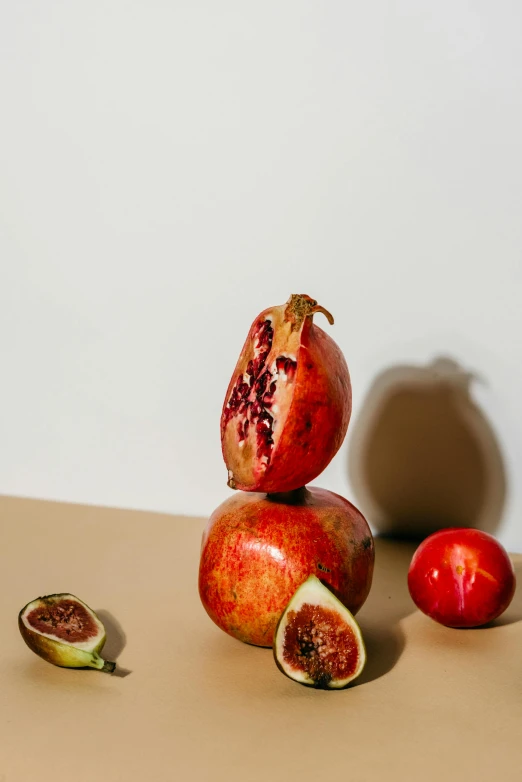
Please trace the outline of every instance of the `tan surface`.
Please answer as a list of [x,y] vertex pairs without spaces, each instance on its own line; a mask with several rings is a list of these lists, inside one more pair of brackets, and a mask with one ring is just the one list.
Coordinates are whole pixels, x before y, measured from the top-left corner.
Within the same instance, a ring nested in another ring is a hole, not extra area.
[[[0,617],[2,624],[0,679],[0,782],[64,781],[205,780],[248,780],[348,780],[356,782],[379,780],[503,780],[522,780],[522,588],[500,622],[490,629],[459,631],[442,628],[416,612],[408,596],[404,581],[412,546],[378,541],[374,588],[359,616],[370,658],[359,684],[343,692],[320,692],[301,687],[279,674],[269,651],[244,645],[218,631],[200,607],[197,591],[197,567],[202,520],[160,515],[0,498]],[[18,610],[37,595],[70,590],[98,610],[108,625],[108,653],[120,652],[118,663],[133,672],[123,677],[55,668],[33,655],[22,642],[16,624]],[[522,585],[522,556],[516,556],[519,580]]]

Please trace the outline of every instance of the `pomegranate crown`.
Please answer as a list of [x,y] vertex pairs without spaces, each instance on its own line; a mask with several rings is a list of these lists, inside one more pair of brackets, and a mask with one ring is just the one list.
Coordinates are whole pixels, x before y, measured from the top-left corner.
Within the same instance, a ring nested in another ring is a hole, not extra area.
[[325,315],[330,325],[334,325],[334,319],[332,315],[314,299],[305,294],[292,294],[287,302],[285,312],[285,320],[289,321],[292,325],[291,327],[292,331],[299,330],[305,317],[314,316],[312,315],[319,312]]

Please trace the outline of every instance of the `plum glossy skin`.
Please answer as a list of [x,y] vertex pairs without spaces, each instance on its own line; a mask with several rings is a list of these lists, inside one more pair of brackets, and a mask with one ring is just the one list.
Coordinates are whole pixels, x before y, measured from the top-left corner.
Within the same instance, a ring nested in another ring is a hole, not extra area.
[[499,617],[509,605],[515,592],[516,582],[513,566],[505,549],[493,536],[478,530],[467,528],[448,528],[432,534],[421,543],[413,555],[408,574],[408,588],[415,605],[424,613],[441,624],[455,628],[479,627]]

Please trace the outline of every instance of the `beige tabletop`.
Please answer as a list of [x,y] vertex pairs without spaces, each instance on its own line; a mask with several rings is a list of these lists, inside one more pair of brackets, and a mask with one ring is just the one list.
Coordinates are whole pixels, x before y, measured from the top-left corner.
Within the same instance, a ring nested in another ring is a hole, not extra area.
[[[522,587],[505,615],[490,628],[464,631],[445,629],[414,610],[404,580],[413,547],[382,540],[376,542],[376,571],[371,595],[359,615],[369,657],[365,671],[355,686],[340,692],[315,691],[293,683],[277,670],[270,650],[248,646],[228,637],[212,624],[198,601],[197,575],[202,519],[33,501],[0,497],[0,618],[2,626],[0,669],[0,782],[73,782],[156,780],[279,781],[344,780],[352,782],[458,780],[518,782],[522,779]],[[19,608],[38,595],[71,591],[99,612],[109,631],[105,657],[118,659],[119,675],[55,668],[36,657],[24,644],[16,627]],[[522,585],[522,555],[513,557]]]

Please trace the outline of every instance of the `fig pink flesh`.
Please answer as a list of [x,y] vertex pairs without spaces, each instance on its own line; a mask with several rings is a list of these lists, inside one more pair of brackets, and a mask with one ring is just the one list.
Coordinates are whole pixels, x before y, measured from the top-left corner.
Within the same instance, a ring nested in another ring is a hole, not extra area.
[[283,658],[286,665],[303,670],[317,683],[328,684],[332,679],[341,680],[347,678],[355,672],[359,656],[357,640],[353,631],[336,611],[322,606],[305,603],[298,611],[289,611],[287,617],[284,638]]
[[26,618],[30,626],[39,632],[46,633],[70,643],[85,641],[97,635],[99,630],[93,618],[81,604],[70,599],[64,599],[59,602],[52,604],[42,605],[32,610]]

